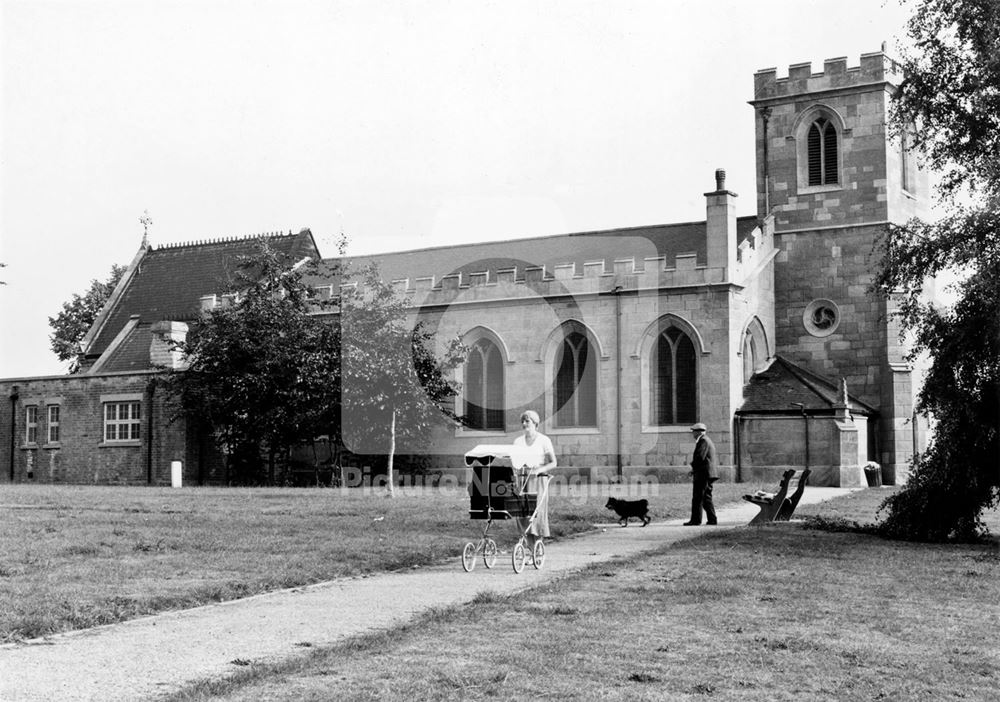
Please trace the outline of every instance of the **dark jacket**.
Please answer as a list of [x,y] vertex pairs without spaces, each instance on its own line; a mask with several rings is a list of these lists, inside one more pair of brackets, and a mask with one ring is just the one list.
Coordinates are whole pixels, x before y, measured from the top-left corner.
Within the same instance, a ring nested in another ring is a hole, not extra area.
[[716,450],[713,442],[707,435],[703,435],[698,441],[694,450],[693,458],[691,464],[695,479],[719,479],[719,474],[717,468]]

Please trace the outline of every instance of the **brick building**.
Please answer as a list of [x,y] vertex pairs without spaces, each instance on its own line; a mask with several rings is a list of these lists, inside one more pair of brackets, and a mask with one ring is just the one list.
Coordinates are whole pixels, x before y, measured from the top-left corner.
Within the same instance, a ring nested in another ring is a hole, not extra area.
[[[464,387],[457,408],[471,424],[434,435],[429,449],[438,467],[460,469],[462,454],[478,443],[507,443],[519,429],[518,416],[525,407],[538,410],[564,470],[594,479],[651,476],[661,480],[685,479],[691,446],[688,428],[695,420],[708,424],[729,480],[771,480],[787,467],[811,466],[813,484],[861,485],[863,463],[874,458],[892,475],[904,471],[916,443],[912,427],[913,381],[891,308],[868,293],[873,241],[886,224],[925,214],[928,178],[886,128],[886,112],[896,77],[891,59],[877,53],[863,55],[858,68],[833,58],[816,74],[808,63],[793,65],[784,79],[772,69],[757,72],[752,108],[756,125],[757,184],[756,213],[737,218],[738,199],[719,170],[706,197],[705,221],[443,247],[376,256],[382,275],[410,300],[412,318],[433,326],[441,339],[459,335],[472,350],[458,377]],[[89,366],[81,376],[0,381],[6,402],[0,414],[4,479],[79,482],[167,483],[169,460],[182,460],[186,482],[225,482],[224,461],[197,428],[166,420],[170,413],[156,393],[153,365],[177,365],[167,348],[205,308],[218,303],[234,261],[250,239],[158,248],[143,246],[84,343]],[[320,256],[307,230],[271,239],[294,259]],[[320,290],[334,281],[318,278],[310,283]]]
[[320,256],[310,231],[299,233],[151,248],[145,240],[82,343],[83,371],[73,375],[5,379],[0,382],[0,442],[0,482],[49,482],[131,484],[171,484],[171,463],[180,460],[185,484],[218,484],[227,482],[224,460],[210,438],[181,418],[156,381],[164,368],[179,368],[182,360],[169,342],[181,338],[203,309],[218,304],[231,285],[239,257],[255,253],[260,238],[266,238],[275,249],[294,260]]

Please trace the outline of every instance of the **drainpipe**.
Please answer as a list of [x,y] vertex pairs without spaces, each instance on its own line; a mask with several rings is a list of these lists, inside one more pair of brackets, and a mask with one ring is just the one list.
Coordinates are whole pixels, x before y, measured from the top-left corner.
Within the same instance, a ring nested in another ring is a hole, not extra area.
[[741,430],[742,416],[736,414],[733,421],[734,425],[734,442],[735,481],[738,483],[742,482],[741,435]]
[[153,402],[156,384],[156,379],[154,378],[149,381],[147,388],[148,395],[147,430],[147,484],[152,486],[153,480],[153,443],[154,433],[153,410]]
[[16,440],[15,436],[16,430],[16,404],[19,397],[19,386],[13,385],[9,397],[11,404],[10,435],[10,449],[9,472],[10,482],[13,483],[15,478],[15,462]]
[[880,435],[883,425],[881,416],[879,416],[879,420],[873,431],[875,460],[880,463],[884,463],[885,460],[880,451],[881,444],[880,441]]
[[616,285],[611,292],[615,295],[616,311],[615,317],[616,323],[616,458],[617,476],[620,484],[623,480],[622,441],[622,397],[621,386],[622,364],[621,321],[621,309],[620,294],[624,288],[620,285]]
[[810,459],[809,430],[808,417],[802,403],[792,403],[792,405],[798,407],[802,415],[804,421],[805,435],[805,469],[809,469]]
[[765,218],[770,212],[769,191],[769,184],[768,135],[767,135],[769,119],[771,114],[771,108],[768,107],[761,110],[763,133],[762,145],[763,149],[763,169],[764,191],[764,214]]

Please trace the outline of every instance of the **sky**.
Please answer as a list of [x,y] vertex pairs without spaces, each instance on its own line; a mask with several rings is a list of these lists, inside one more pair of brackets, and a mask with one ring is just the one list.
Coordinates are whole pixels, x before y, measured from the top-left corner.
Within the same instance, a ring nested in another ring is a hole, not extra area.
[[754,215],[753,73],[769,66],[786,76],[789,64],[846,56],[850,67],[886,42],[890,53],[898,53],[908,9],[894,0],[778,0],[693,2],[640,0],[191,0],[0,0],[0,263],[0,326],[0,378],[61,374],[67,369],[50,350],[48,319],[68,300],[134,257],[142,241],[144,212],[150,217],[149,242],[158,245],[310,228],[324,256],[334,256],[339,232],[349,237],[349,255],[704,219],[704,193],[715,188],[714,169],[727,169],[727,188],[739,194],[738,215]]

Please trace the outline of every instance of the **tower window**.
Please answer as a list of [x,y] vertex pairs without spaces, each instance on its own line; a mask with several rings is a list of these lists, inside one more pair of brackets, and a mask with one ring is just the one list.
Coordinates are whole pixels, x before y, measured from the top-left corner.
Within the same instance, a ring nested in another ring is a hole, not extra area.
[[803,313],[803,325],[810,334],[817,337],[825,337],[834,333],[837,329],[841,320],[839,308],[832,300],[818,299],[809,303]]
[[837,132],[834,126],[828,119],[821,117],[811,124],[807,138],[808,164],[808,185],[813,186],[835,184],[839,182],[838,173],[838,153]]

